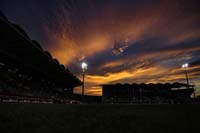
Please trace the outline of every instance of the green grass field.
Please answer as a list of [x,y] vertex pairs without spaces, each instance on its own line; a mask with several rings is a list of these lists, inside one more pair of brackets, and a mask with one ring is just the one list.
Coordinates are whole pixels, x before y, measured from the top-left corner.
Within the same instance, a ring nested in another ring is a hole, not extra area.
[[69,133],[77,132],[90,133],[95,132],[99,133],[112,132],[118,133],[117,132],[125,133],[129,132],[134,133],[140,133],[144,132],[151,133],[174,133],[178,132],[183,133],[200,133],[200,105],[76,105],[34,104],[0,104],[0,133],[42,133],[64,133],[62,132]]

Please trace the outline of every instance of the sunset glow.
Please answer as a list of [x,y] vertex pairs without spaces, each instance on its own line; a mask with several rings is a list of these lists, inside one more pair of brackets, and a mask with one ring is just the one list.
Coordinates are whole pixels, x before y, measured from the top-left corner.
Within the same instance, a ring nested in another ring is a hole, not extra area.
[[[23,27],[33,39],[38,40],[44,49],[48,50],[56,58],[78,77],[81,79],[82,73],[80,65],[82,61],[87,61],[89,68],[86,73],[85,82],[85,93],[89,95],[101,95],[101,85],[111,83],[155,83],[159,82],[163,83],[176,81],[185,83],[185,75],[184,71],[180,66],[188,61],[189,64],[188,71],[190,82],[196,86],[196,92],[200,94],[200,17],[198,0],[176,0],[172,1],[166,0],[157,0],[153,1],[145,0],[107,0],[74,0],[70,1],[61,0],[47,4],[43,1],[33,1],[29,2],[22,0],[21,5],[26,4],[22,10],[19,4],[15,4],[19,1],[12,1],[14,7],[9,7],[10,3],[6,1],[2,2],[1,7],[9,19]],[[115,43],[120,46],[115,49],[121,52],[118,56],[112,53]],[[81,88],[76,88],[75,93],[81,93]],[[12,10],[12,8],[19,9],[21,10]],[[37,15],[38,10],[42,13]],[[119,49],[123,47],[125,49]]]

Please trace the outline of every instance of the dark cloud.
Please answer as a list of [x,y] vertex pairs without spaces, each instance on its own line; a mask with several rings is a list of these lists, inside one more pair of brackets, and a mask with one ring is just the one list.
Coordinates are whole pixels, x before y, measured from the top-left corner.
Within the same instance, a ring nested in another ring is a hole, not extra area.
[[[58,58],[59,61],[64,64],[79,77],[81,72],[80,64],[83,60],[88,62],[87,88],[88,93],[94,94],[100,91],[99,87],[95,88],[98,84],[106,83],[127,82],[166,82],[179,81],[184,82],[184,72],[180,66],[187,61],[190,65],[189,71],[193,83],[200,87],[199,77],[200,41],[200,17],[199,0],[176,0],[172,1],[166,0],[66,0],[59,0],[55,1],[43,0],[44,1],[23,0],[19,1],[3,0],[0,3],[0,8],[10,20],[22,26],[31,38],[40,42],[43,47],[51,52],[54,57]],[[123,42],[127,41],[127,46],[120,55],[114,55],[112,50],[116,41]],[[78,88],[76,91],[79,92]]]

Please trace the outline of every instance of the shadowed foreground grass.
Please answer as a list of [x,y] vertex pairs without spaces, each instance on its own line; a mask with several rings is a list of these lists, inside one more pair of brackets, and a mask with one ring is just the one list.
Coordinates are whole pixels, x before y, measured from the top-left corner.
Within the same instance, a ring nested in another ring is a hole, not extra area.
[[99,133],[112,132],[121,132],[125,133],[129,132],[134,133],[146,132],[151,133],[173,133],[177,132],[184,133],[196,133],[200,132],[200,128],[199,124],[200,120],[200,105],[76,105],[34,104],[0,104],[0,133],[8,133],[6,132],[15,133],[41,133],[48,132],[46,133],[77,132],[90,133],[95,132]]

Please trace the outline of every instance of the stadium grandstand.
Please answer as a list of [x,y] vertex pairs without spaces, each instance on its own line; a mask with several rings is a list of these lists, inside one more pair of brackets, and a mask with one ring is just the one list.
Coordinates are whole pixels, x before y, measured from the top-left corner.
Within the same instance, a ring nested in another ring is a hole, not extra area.
[[176,82],[177,83],[167,83],[163,84],[159,83],[155,84],[151,83],[152,84],[143,84],[145,83],[137,84],[136,83],[130,84],[108,84],[102,85],[103,87],[103,94],[102,99],[104,103],[132,103],[139,104],[137,103],[154,104],[152,103],[161,104],[166,103],[170,104],[179,103],[192,103],[193,101],[194,100],[190,97],[194,92],[194,87],[193,85],[189,85]]
[[69,71],[64,65],[60,64],[58,60],[53,58],[48,51],[44,51],[38,42],[30,39],[24,30],[19,26],[10,22],[0,11],[0,31],[1,35],[0,53],[0,101],[21,102],[45,102],[49,103],[54,102],[69,102],[73,94],[73,89],[74,87],[82,85],[82,82]]

